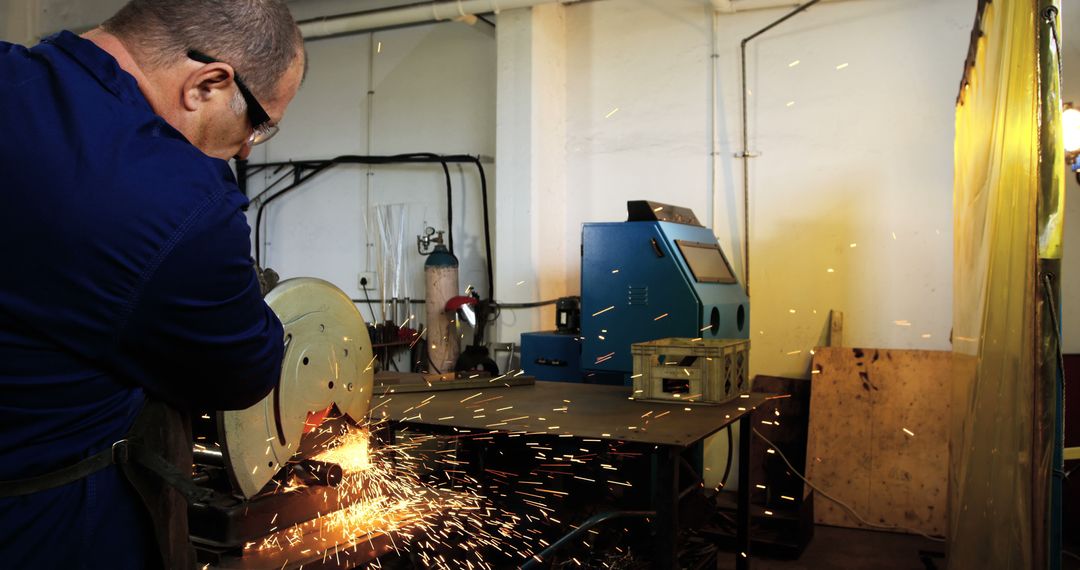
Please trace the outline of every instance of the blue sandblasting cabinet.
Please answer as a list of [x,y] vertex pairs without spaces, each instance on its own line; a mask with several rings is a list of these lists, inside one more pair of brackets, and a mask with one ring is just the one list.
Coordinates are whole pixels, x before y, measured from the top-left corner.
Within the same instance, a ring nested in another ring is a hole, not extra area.
[[749,301],[711,229],[703,227],[690,209],[647,201],[629,201],[627,222],[589,223],[583,224],[581,284],[582,298],[581,333],[583,338],[581,367],[587,382],[629,384],[633,368],[631,344],[671,337],[731,339],[747,339],[749,329]]

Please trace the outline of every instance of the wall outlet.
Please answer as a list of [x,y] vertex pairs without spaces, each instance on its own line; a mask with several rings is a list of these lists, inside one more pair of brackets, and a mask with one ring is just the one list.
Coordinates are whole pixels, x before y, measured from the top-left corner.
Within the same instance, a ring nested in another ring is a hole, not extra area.
[[377,284],[377,278],[375,272],[359,272],[358,277],[357,286],[359,290],[375,291]]

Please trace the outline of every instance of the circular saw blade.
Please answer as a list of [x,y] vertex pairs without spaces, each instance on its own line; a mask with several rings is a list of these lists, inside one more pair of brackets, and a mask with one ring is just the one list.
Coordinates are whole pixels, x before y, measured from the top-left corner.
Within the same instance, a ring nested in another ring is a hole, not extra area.
[[366,324],[350,298],[332,284],[314,277],[285,280],[268,294],[265,299],[284,325],[286,347],[279,384],[267,397],[248,409],[218,412],[219,437],[225,465],[236,488],[248,499],[257,494],[298,450],[309,412],[318,412],[333,405],[356,422],[362,421],[369,411],[373,382],[373,353]]

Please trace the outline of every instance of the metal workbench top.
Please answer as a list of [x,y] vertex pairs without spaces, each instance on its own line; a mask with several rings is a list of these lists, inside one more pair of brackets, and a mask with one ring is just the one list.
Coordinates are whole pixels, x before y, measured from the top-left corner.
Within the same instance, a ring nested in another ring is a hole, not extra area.
[[490,388],[419,393],[394,393],[378,394],[373,398],[371,415],[374,419],[383,418],[400,423],[497,432],[560,435],[591,439],[615,440],[669,446],[687,447],[715,433],[761,404],[773,395],[758,393],[748,394],[724,404],[672,403],[630,400],[631,387],[538,381],[534,385],[509,387],[494,385]]

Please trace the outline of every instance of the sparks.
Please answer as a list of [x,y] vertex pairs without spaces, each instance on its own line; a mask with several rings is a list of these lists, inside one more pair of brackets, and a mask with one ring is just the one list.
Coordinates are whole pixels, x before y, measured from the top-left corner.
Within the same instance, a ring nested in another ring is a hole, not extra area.
[[592,314],[593,317],[599,316],[599,315],[612,310],[616,307],[613,305]]

